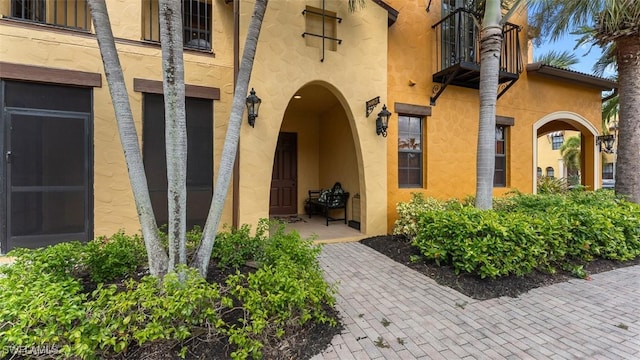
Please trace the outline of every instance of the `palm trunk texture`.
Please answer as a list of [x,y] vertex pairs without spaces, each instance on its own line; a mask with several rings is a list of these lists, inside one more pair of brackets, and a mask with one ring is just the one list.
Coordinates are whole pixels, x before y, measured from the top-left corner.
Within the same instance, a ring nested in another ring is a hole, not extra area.
[[640,203],[640,37],[636,34],[616,39],[619,82],[619,136],[617,150],[616,179],[615,189],[616,193],[635,203]]
[[495,161],[495,136],[497,92],[498,88],[500,58],[502,43],[502,28],[500,24],[500,0],[487,0],[481,32],[480,47],[481,60],[479,93],[480,99],[480,107],[477,151],[476,178],[476,193],[475,206],[480,209],[492,209],[492,203]]

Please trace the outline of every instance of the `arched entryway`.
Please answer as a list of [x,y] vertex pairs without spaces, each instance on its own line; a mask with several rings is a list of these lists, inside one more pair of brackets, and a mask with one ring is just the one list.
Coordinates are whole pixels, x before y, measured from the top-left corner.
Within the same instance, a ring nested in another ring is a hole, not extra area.
[[[538,139],[543,136],[549,136],[551,147],[553,144],[553,137],[565,132],[579,136],[581,141],[580,161],[581,175],[580,184],[592,190],[600,188],[599,171],[599,153],[596,147],[596,138],[599,132],[597,128],[585,118],[575,113],[571,112],[560,111],[548,114],[533,124],[533,165],[532,169],[533,183],[533,193],[537,193],[537,183],[535,180],[538,175],[538,167],[540,167],[538,159],[540,150],[538,144]],[[562,174],[562,169],[558,172]]]
[[[336,182],[340,182],[344,190],[351,194],[347,205],[347,220],[361,222],[361,214],[354,212],[354,204],[359,211],[360,205],[359,200],[353,197],[361,192],[358,154],[356,150],[354,131],[351,127],[348,114],[340,98],[340,93],[328,83],[314,82],[301,87],[291,98],[284,113],[275,151],[270,192],[269,215],[305,215],[304,203],[310,189],[331,188]],[[345,226],[342,222],[329,226]]]

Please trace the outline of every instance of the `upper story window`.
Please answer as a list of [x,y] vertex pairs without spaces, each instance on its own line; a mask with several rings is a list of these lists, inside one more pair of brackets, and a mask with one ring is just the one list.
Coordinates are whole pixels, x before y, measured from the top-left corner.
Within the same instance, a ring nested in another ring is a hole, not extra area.
[[[182,0],[183,18],[183,39],[185,47],[202,50],[211,50],[212,5],[210,0]],[[160,42],[158,0],[142,0],[143,13],[143,36],[144,40]]]
[[404,188],[419,188],[423,186],[423,146],[422,142],[423,136],[423,117],[399,115],[398,120],[398,177],[399,187]]
[[552,137],[552,150],[558,150],[561,148],[564,141],[564,137],[563,134],[559,133],[561,134],[554,134]]
[[70,28],[89,30],[91,25],[90,12],[86,0],[11,0],[11,17],[33,22]]

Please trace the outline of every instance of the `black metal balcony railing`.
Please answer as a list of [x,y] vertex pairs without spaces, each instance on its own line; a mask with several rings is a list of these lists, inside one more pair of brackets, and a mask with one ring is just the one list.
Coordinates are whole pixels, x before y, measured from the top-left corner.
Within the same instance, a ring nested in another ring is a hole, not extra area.
[[[436,33],[436,68],[432,81],[444,84],[435,96],[431,98],[433,105],[447,85],[455,85],[470,88],[479,89],[480,57],[480,29],[478,25],[480,21],[480,15],[464,8],[458,8],[432,26]],[[499,96],[503,94],[518,78],[523,69],[520,44],[519,39],[520,27],[511,23],[506,23],[503,27],[503,42],[501,51],[499,83],[508,83],[502,90]]]
[[11,0],[11,18],[18,19],[38,23],[52,25],[61,27],[85,30],[89,30],[90,26],[90,12],[86,0]]

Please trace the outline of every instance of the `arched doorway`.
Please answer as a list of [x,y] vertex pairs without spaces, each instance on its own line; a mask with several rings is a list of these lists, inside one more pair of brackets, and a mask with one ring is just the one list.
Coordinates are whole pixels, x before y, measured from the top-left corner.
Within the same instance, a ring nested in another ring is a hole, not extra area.
[[[354,195],[361,193],[358,155],[356,150],[355,137],[347,113],[336,89],[323,82],[314,82],[303,86],[291,97],[283,116],[275,151],[271,182],[269,206],[269,215],[284,215],[305,214],[304,202],[308,195],[308,190],[331,188],[336,182],[340,182],[343,188],[351,194],[347,207],[347,218],[351,221],[360,221],[359,215],[354,212]],[[329,226],[342,226],[336,223]]]
[[[553,147],[553,137],[568,134],[580,137],[580,167],[581,173],[580,180],[580,184],[592,190],[599,188],[600,184],[598,173],[599,165],[599,154],[596,148],[596,138],[599,132],[597,128],[589,121],[576,113],[562,111],[552,113],[545,116],[533,124],[533,156],[534,156],[532,169],[533,183],[533,193],[537,193],[537,183],[538,167],[540,167],[539,157],[541,149],[539,147],[539,137],[548,136],[550,140],[550,146]],[[557,174],[565,174],[566,170],[560,162]]]

